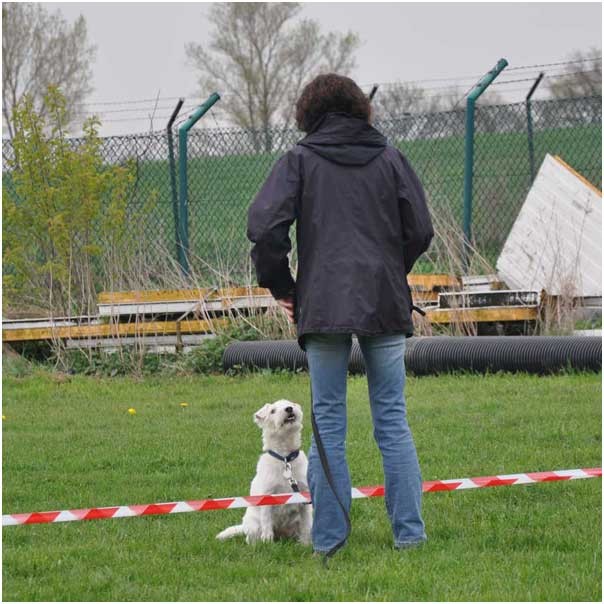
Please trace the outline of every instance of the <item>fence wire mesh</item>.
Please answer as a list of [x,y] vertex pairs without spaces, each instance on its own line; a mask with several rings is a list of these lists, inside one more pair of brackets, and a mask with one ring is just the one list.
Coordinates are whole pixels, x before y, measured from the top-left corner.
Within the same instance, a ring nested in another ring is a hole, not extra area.
[[[297,129],[251,130],[195,127],[189,134],[188,176],[189,239],[192,265],[197,267],[199,274],[216,274],[210,268],[236,282],[248,274],[250,245],[246,238],[247,209],[277,158],[303,137]],[[532,180],[526,103],[476,107],[476,116],[473,215],[472,232],[476,249],[494,264],[531,185]],[[407,114],[374,124],[384,135],[407,156],[423,183],[433,213],[447,213],[462,231],[465,111],[461,110],[428,114]],[[176,255],[178,213],[174,206],[174,193],[171,187],[167,134],[163,132],[145,135],[122,136],[103,139],[102,152],[107,164],[131,164],[135,179],[128,201],[130,216],[137,216],[130,226],[133,237],[143,237]],[[597,187],[601,189],[601,101],[599,97],[533,101],[531,105],[533,160],[537,170],[547,153],[558,155]],[[11,180],[8,168],[12,153],[11,142],[4,140],[3,145],[3,189],[11,188]],[[432,262],[424,261],[417,268],[421,271],[440,270]],[[178,162],[177,136],[174,132],[176,162]]]
[[[480,107],[476,113],[475,158],[474,171],[473,218],[472,229],[475,247],[494,264],[532,184],[527,107],[525,103]],[[601,122],[601,97],[588,98],[542,101],[533,101],[530,106],[535,166],[538,170],[546,154],[557,155],[601,190],[602,137]]]

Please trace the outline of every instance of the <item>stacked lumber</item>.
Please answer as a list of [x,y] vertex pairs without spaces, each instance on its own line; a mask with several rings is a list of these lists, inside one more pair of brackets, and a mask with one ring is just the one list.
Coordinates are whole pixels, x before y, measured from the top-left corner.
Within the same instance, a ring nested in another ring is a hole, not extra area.
[[144,344],[158,350],[174,347],[185,348],[199,344],[206,338],[214,336],[217,328],[224,328],[229,322],[228,315],[234,311],[245,311],[255,308],[263,309],[276,304],[267,290],[260,288],[239,288],[222,289],[212,288],[184,290],[160,290],[113,292],[103,292],[99,294],[97,315],[92,317],[85,316],[68,318],[3,320],[3,342],[64,340],[68,348],[87,347],[99,347],[114,348],[130,344]]
[[541,293],[534,291],[510,290],[477,290],[472,289],[449,293],[439,293],[437,306],[426,308],[427,319],[433,324],[441,325],[462,324],[474,324],[477,328],[477,333],[488,333],[494,330],[500,333],[519,332],[526,332],[528,328],[533,326],[540,317],[541,301]]
[[217,325],[223,326],[227,321],[226,319],[208,319],[162,320],[122,322],[116,320],[102,321],[97,318],[84,318],[87,320],[36,320],[3,321],[3,342],[8,343],[31,341],[54,341],[63,340],[67,348],[92,348],[101,347],[116,348],[129,344],[139,344],[144,343],[151,346],[171,346],[199,344],[206,337],[212,337]]
[[99,294],[98,303],[98,313],[100,317],[131,316],[162,315],[187,315],[192,314],[213,315],[235,310],[244,310],[254,308],[267,308],[276,304],[269,291],[263,288],[255,287],[237,287],[235,288],[211,288],[180,290],[160,290],[113,292],[103,292]]
[[[99,294],[97,315],[90,317],[75,317],[51,319],[23,319],[3,321],[3,342],[46,341],[62,340],[67,348],[102,348],[113,350],[126,345],[144,345],[146,349],[157,351],[190,350],[229,324],[234,313],[247,314],[254,311],[262,312],[277,305],[269,291],[258,287],[235,287],[231,288],[199,288],[195,289],[106,292]],[[449,325],[458,323],[483,325],[532,324],[538,319],[542,302],[542,293],[528,290],[509,290],[493,275],[460,278],[444,274],[409,275],[409,283],[415,304],[424,308],[429,322],[436,325]]]

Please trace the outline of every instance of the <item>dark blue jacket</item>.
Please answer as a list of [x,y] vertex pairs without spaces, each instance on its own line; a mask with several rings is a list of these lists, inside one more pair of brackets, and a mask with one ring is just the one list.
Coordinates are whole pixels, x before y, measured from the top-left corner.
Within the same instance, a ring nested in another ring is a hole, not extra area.
[[[411,296],[406,277],[421,254],[426,251],[433,236],[433,229],[422,185],[407,160],[396,148],[387,144],[383,135],[365,121],[345,114],[331,113],[326,115],[304,139],[279,159],[248,211],[248,237],[253,243],[252,256],[260,286],[269,288],[276,299],[291,295],[295,297],[298,334],[302,345],[304,335],[311,333],[401,334],[412,335]],[[296,221],[298,264],[296,280],[291,275],[288,258],[291,247],[289,228]]]

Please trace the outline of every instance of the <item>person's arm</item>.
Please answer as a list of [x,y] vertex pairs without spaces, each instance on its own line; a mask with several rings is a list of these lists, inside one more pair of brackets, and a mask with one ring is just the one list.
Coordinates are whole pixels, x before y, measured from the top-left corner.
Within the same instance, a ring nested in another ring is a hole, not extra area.
[[290,151],[277,162],[250,207],[248,213],[248,221],[247,236],[254,244],[251,255],[256,271],[258,283],[261,287],[268,288],[275,299],[280,300],[294,299],[295,283],[289,268],[288,254],[291,249],[289,230],[296,217],[296,211],[299,187],[299,173],[296,156]]
[[402,165],[402,169],[399,173],[399,184],[398,195],[402,226],[405,267],[407,274],[411,271],[416,261],[428,248],[434,235],[434,231],[423,188],[421,182],[404,156],[399,152]]

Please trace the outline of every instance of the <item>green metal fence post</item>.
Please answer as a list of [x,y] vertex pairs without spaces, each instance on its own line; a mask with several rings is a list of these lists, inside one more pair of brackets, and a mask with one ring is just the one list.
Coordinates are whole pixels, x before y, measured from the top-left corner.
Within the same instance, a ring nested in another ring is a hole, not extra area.
[[474,126],[475,104],[477,100],[499,74],[508,64],[507,59],[500,59],[494,68],[490,71],[476,84],[467,97],[466,110],[465,155],[464,182],[464,209],[463,228],[466,241],[466,251],[464,257],[464,261],[467,268],[467,248],[471,242],[472,234],[472,195],[473,179],[474,157]]
[[172,204],[174,223],[176,248],[176,252],[178,260],[181,265],[181,257],[182,249],[180,244],[179,229],[179,219],[176,174],[176,168],[174,151],[172,127],[175,120],[179,113],[185,99],[180,98],[169,120],[166,128],[167,132],[167,137],[169,157],[169,164]]
[[531,100],[534,93],[544,76],[544,72],[541,72],[533,84],[525,99],[527,119],[527,128],[528,144],[529,162],[531,178],[531,184],[534,180],[535,176],[535,165],[532,121]]
[[187,148],[188,132],[193,126],[220,98],[219,93],[213,93],[203,104],[199,106],[179,128],[179,244],[180,248],[179,259],[179,264],[184,275],[189,275],[189,271],[188,204],[187,156]]

